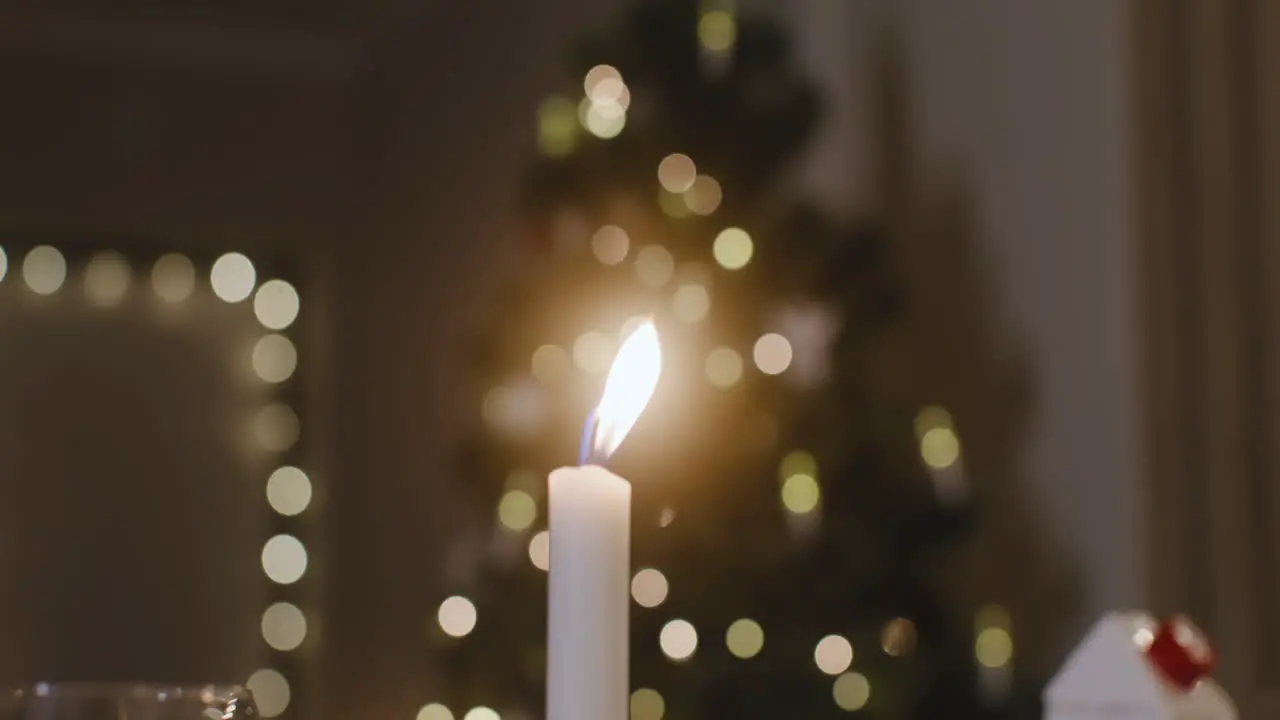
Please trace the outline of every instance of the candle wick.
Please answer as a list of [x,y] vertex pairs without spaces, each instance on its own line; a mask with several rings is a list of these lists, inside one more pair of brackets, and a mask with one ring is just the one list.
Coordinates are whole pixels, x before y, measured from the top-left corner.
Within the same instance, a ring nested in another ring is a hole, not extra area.
[[579,465],[586,465],[592,459],[592,454],[595,436],[595,432],[598,426],[597,410],[594,407],[589,413],[584,424],[583,429],[580,446],[579,461]]

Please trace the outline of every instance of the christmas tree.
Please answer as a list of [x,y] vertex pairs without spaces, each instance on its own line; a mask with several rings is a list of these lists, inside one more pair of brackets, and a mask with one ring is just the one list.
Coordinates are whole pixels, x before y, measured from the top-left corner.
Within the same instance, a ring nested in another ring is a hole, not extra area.
[[[819,96],[797,67],[781,25],[704,2],[660,0],[642,4],[575,53],[563,94],[548,99],[538,111],[540,160],[532,170],[523,218],[529,237],[528,257],[499,300],[476,360],[485,431],[466,448],[458,492],[480,522],[495,525],[492,551],[440,609],[448,706],[460,711],[482,705],[506,716],[542,714],[546,609],[545,476],[553,467],[574,464],[582,424],[596,401],[618,342],[642,317],[653,317],[663,341],[663,377],[657,393],[611,465],[634,484],[632,714],[638,720],[714,718],[935,717],[991,717],[981,700],[970,621],[950,606],[932,578],[942,552],[960,540],[970,515],[965,499],[943,493],[960,451],[950,417],[940,408],[898,408],[879,395],[866,370],[867,357],[902,311],[886,237],[870,223],[849,227],[787,191],[787,176],[820,119]],[[422,720],[448,717],[442,706],[430,706]]]

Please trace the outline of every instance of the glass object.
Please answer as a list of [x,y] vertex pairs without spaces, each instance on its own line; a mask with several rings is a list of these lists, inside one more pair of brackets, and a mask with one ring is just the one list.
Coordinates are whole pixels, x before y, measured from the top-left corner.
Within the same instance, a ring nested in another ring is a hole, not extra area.
[[241,687],[208,685],[174,686],[139,684],[81,684],[41,683],[30,687],[12,687],[0,691],[0,720],[239,720],[259,717],[249,691]]

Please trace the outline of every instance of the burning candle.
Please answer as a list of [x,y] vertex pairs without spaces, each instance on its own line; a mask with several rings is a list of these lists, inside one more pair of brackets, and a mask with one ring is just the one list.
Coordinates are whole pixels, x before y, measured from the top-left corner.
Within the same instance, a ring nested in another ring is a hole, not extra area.
[[629,683],[629,605],[631,488],[628,481],[602,467],[639,419],[656,387],[661,367],[661,352],[657,332],[652,322],[643,323],[623,342],[607,378],[601,401],[585,424],[578,467],[559,468],[550,474],[548,489],[550,544],[548,609],[547,720],[626,720],[628,713]]

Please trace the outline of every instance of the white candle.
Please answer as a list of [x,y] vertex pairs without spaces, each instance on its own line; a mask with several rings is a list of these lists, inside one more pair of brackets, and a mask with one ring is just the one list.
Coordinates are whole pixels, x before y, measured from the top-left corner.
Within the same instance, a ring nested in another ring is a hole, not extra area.
[[584,435],[582,466],[553,470],[548,481],[550,541],[548,609],[547,720],[625,720],[628,714],[629,682],[629,606],[631,486],[628,481],[587,460],[603,463],[617,448],[640,416],[656,386],[661,365],[659,339],[652,323],[644,323],[623,343],[608,377],[602,398]]

